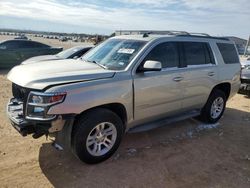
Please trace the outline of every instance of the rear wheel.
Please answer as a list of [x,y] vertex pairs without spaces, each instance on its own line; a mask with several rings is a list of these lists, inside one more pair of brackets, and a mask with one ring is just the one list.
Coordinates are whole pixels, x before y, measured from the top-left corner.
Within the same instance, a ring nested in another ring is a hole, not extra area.
[[109,158],[118,148],[122,138],[123,132],[123,124],[120,118],[113,112],[109,110],[99,108],[101,109],[96,109],[89,112],[79,118],[76,122],[73,129],[72,142],[73,152],[81,161],[92,164],[101,162]]
[[209,98],[206,104],[203,108],[201,112],[201,114],[199,118],[203,121],[209,123],[214,123],[218,121],[220,119],[224,112],[226,104],[226,97],[224,92],[220,90],[214,90],[209,97]]

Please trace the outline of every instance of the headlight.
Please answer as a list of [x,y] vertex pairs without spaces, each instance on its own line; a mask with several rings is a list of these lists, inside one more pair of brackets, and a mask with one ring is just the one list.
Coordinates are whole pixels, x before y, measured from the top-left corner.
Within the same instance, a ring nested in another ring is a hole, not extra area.
[[53,93],[46,93],[34,92],[30,92],[27,103],[26,114],[26,118],[29,119],[49,120],[53,119],[56,116],[54,115],[48,115],[47,113],[50,107],[52,106],[63,102],[66,96],[66,94],[65,92]]

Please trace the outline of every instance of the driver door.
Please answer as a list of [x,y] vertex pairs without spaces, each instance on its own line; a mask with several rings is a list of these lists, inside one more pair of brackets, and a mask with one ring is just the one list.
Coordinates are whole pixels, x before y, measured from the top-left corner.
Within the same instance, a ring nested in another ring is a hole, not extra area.
[[181,110],[181,102],[182,98],[181,89],[179,84],[179,80],[182,76],[179,72],[178,68],[179,66],[179,61],[178,44],[174,42],[165,42],[157,45],[149,52],[139,67],[142,66],[148,60],[158,61],[162,63],[162,71],[137,72],[134,76],[134,115],[136,122],[141,123],[151,120],[158,119],[162,117],[176,113]]

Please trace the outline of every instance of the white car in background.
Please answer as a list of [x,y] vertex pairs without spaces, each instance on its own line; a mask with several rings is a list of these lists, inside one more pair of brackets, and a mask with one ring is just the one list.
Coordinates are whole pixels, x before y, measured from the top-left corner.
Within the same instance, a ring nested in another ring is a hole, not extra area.
[[241,63],[241,67],[243,68],[250,67],[250,58],[249,56],[246,60],[242,60]]

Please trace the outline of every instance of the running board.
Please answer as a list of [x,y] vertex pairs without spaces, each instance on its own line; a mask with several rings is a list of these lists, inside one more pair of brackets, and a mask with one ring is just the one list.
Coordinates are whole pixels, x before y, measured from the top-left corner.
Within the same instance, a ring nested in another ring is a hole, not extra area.
[[167,117],[167,118],[152,122],[135,126],[135,127],[129,129],[128,132],[131,133],[135,133],[142,132],[157,128],[162,127],[171,123],[172,123],[183,120],[198,116],[200,115],[200,111],[191,111],[193,112],[183,113],[180,115],[171,117]]

